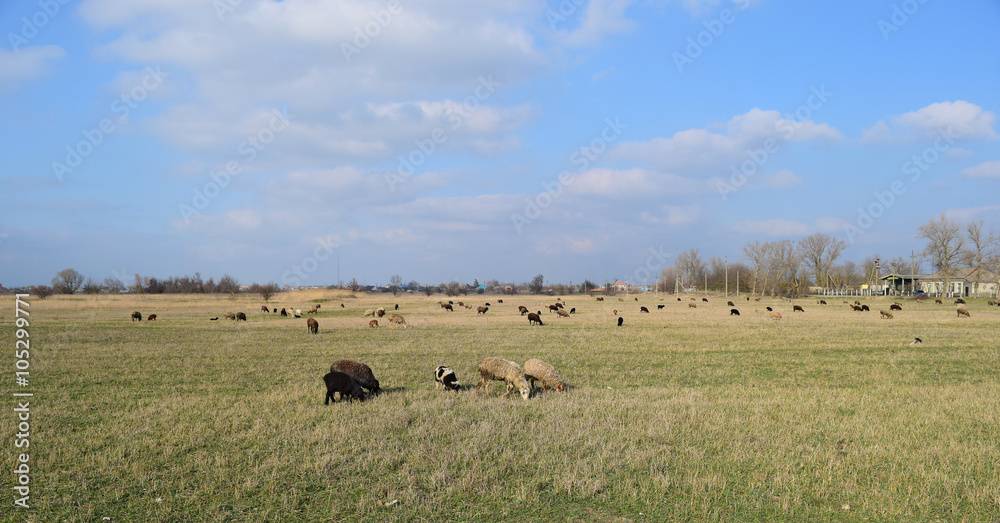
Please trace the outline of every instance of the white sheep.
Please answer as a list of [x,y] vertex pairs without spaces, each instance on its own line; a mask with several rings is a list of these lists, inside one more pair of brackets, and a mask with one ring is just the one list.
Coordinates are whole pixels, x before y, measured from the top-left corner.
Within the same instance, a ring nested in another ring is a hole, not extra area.
[[477,386],[477,391],[483,387],[488,394],[488,387],[491,380],[504,381],[507,385],[507,391],[503,396],[508,396],[514,388],[518,389],[523,399],[528,401],[530,393],[530,388],[522,372],[521,368],[517,363],[497,357],[488,357],[481,360],[477,366],[481,377]]
[[535,381],[542,381],[543,392],[548,386],[552,386],[557,392],[562,392],[564,387],[563,383],[556,373],[554,367],[538,359],[530,359],[525,362],[524,369],[524,375],[533,390],[535,386]]
[[373,309],[369,309],[365,311],[364,316],[365,317],[373,317],[375,316],[375,312]]

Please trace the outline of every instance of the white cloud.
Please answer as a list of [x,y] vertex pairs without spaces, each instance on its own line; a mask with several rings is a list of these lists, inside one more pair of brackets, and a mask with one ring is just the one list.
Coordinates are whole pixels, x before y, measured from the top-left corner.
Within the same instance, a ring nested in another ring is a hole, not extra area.
[[632,0],[590,0],[582,17],[582,21],[579,27],[569,32],[563,31],[560,36],[564,44],[571,47],[593,45],[599,43],[606,35],[630,32],[634,25],[625,15],[626,8],[631,4]]
[[761,181],[761,185],[768,188],[780,188],[794,186],[803,184],[801,178],[791,171],[786,169],[783,169],[771,175],[762,177]]
[[777,111],[766,111],[755,108],[746,113],[735,116],[723,125],[721,133],[702,128],[679,131],[669,138],[659,137],[643,142],[622,142],[609,156],[616,160],[639,162],[669,171],[682,170],[702,170],[708,167],[719,167],[749,158],[749,152],[764,145],[767,140],[773,140],[774,146],[779,146],[784,141],[804,142],[822,139],[827,140],[839,140],[843,136],[837,129],[827,124],[818,124],[810,120],[804,121],[787,120]]
[[19,87],[21,83],[35,79],[49,73],[53,62],[60,60],[66,56],[66,52],[61,47],[54,45],[36,46],[22,48],[16,51],[7,51],[0,48],[0,92],[11,91]]
[[988,161],[977,165],[963,169],[961,172],[961,176],[968,178],[989,178],[1000,179],[1000,161]]
[[930,140],[945,132],[963,139],[992,139],[998,137],[992,127],[998,116],[991,111],[985,111],[982,107],[962,100],[952,102],[948,101],[931,104],[915,111],[893,116],[888,121],[880,120],[862,132],[862,143],[895,143]]
[[970,221],[983,214],[1000,214],[1000,205],[995,205],[991,206],[986,206],[971,208],[962,208],[949,209],[943,212],[949,219],[964,222]]
[[810,227],[805,224],[800,222],[781,219],[762,220],[761,221],[749,220],[744,220],[733,225],[732,229],[736,232],[743,235],[754,236],[760,235],[765,236],[781,237],[786,236],[801,236],[809,233]]

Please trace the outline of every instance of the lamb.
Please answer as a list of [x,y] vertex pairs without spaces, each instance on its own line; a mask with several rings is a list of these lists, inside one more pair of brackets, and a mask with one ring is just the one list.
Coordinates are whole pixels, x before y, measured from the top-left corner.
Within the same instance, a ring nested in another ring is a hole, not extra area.
[[280,315],[283,317],[287,317],[288,315],[288,314],[285,308],[282,308],[280,312]]
[[237,312],[239,313],[236,313],[236,320],[239,321],[247,321],[247,317],[245,313],[241,312]]
[[399,305],[398,304],[394,304],[394,310],[398,310],[399,309]]
[[733,302],[731,301],[727,301],[727,305],[731,307],[734,307],[735,306]]
[[318,334],[318,323],[315,319],[311,318],[310,317],[307,321],[307,328],[310,333],[314,334]]
[[664,304],[658,304],[657,307],[658,310],[662,310],[665,306]]
[[376,309],[376,316],[380,318],[384,316],[385,314],[385,310],[383,307],[379,307],[381,308]]
[[800,312],[804,312],[804,310],[801,306],[797,305],[794,305],[793,308],[793,312],[797,311]]
[[157,319],[157,315],[155,314],[150,314],[147,319],[147,321],[154,321]]
[[406,328],[407,324],[402,316],[397,314],[389,314],[388,318],[390,325],[400,325],[404,328]]
[[305,312],[308,314],[316,314],[318,311],[318,307],[314,307],[309,309]]
[[334,393],[339,393],[342,401],[346,396],[351,403],[356,398],[360,401],[364,401],[365,395],[359,384],[348,375],[340,372],[331,372],[323,376],[327,389],[324,405],[328,405],[331,400],[337,402]]
[[558,316],[561,317],[569,317],[569,313],[562,309],[560,309],[556,311]]
[[972,318],[968,310],[964,308],[958,308],[957,311],[957,316],[960,317],[964,316]]
[[141,312],[137,311],[135,311],[131,314],[131,318],[133,322],[136,321],[142,321],[142,316]]
[[623,317],[618,317],[617,324],[618,328],[619,327],[623,326]]
[[529,313],[527,316],[529,321],[529,325],[534,325],[536,322],[539,326],[544,325],[538,313]]
[[380,385],[378,381],[374,376],[370,367],[363,363],[352,360],[345,359],[336,361],[331,365],[330,371],[343,373],[349,376],[361,386],[369,391],[369,393],[377,395],[380,391]]
[[441,307],[442,308],[446,310],[454,312],[453,305],[451,304],[442,304]]
[[377,319],[374,319],[369,322],[369,327],[372,328],[376,328],[380,325],[379,324]]
[[550,312],[559,310],[559,309],[558,305],[554,304],[553,305],[549,305],[548,307],[550,311]]
[[364,312],[364,317],[373,317],[375,316],[375,312],[373,309],[369,309]]
[[782,316],[779,312],[773,311],[769,313],[769,314],[770,319],[781,320]]
[[697,307],[696,303],[688,303],[688,307],[691,308],[697,308]]
[[488,307],[484,306],[478,306],[477,309],[477,315],[481,314],[485,315],[488,310],[489,310]]
[[935,299],[935,303],[938,304],[943,304],[943,303],[942,299]]
[[478,363],[477,367],[480,374],[480,379],[477,385],[477,391],[482,388],[487,394],[490,381],[496,380],[503,381],[507,384],[507,392],[503,395],[506,397],[513,389],[517,388],[525,402],[529,399],[530,393],[530,389],[519,365],[511,361],[496,357],[488,357],[483,359]]
[[519,313],[520,311],[521,316],[523,316],[528,313],[528,309],[524,306],[522,305],[518,307]]
[[772,312],[774,310],[769,306],[767,306],[766,309],[768,312]]
[[538,359],[528,359],[524,365],[524,376],[533,390],[535,386],[535,381],[542,381],[542,386],[544,392],[548,386],[552,386],[558,392],[563,392],[564,385],[552,366]]
[[571,308],[569,312],[571,314],[575,314],[576,310],[575,307],[573,308]]
[[294,313],[297,317],[301,317],[302,313],[301,309],[295,309]]
[[706,302],[706,304],[709,300],[706,298],[702,298],[702,302]]
[[893,315],[891,311],[884,310],[880,310],[880,317],[883,319],[893,319]]
[[827,305],[827,302],[824,300],[819,300],[819,302],[818,303],[822,305]]
[[450,389],[456,392],[460,390],[461,386],[454,371],[450,368],[445,366],[438,366],[435,371],[436,388],[443,386],[445,390]]
[[731,309],[730,313],[731,317],[732,315],[739,316],[740,314],[739,310],[734,308],[732,309]]
[[270,312],[269,308],[265,305],[262,305],[261,307],[261,311],[264,313],[270,313]]
[[649,313],[649,311],[647,307],[645,306],[641,306],[640,309],[640,313]]

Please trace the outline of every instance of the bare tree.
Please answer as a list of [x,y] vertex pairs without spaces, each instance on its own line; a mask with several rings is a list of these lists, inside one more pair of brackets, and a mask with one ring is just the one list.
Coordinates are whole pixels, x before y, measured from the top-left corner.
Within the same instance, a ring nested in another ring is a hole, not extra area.
[[825,287],[829,270],[840,256],[846,246],[845,242],[823,233],[819,232],[801,239],[798,243],[798,252],[802,259],[810,268],[815,278],[815,285]]
[[53,294],[53,289],[45,285],[37,285],[32,288],[32,294],[36,295],[40,299],[44,299],[52,294]]
[[403,280],[400,275],[397,274],[390,277],[390,289],[394,296],[398,296],[401,289]]
[[265,303],[269,301],[272,297],[280,291],[280,287],[274,282],[270,282],[263,285],[258,286],[257,290]]
[[[749,269],[751,276],[752,294],[756,296],[757,292],[758,283],[763,283],[762,290],[766,284],[767,265],[769,261],[769,245],[766,243],[762,244],[756,240],[755,242],[744,245],[743,250],[744,255],[750,263]],[[761,282],[762,274],[765,281]]]
[[83,285],[82,289],[85,294],[91,295],[95,295],[101,292],[102,286],[97,281],[92,278],[88,277],[86,281]]
[[942,213],[938,219],[932,219],[918,228],[917,239],[924,239],[928,242],[923,252],[931,261],[933,265],[942,271],[944,282],[943,295],[947,296],[950,289],[950,271],[959,259],[965,244],[965,240],[961,233],[961,227],[957,222],[950,220]]
[[119,294],[124,291],[126,287],[122,281],[114,277],[109,277],[104,280],[103,284],[105,291],[111,294]]
[[682,253],[677,256],[675,260],[674,266],[677,272],[681,277],[683,285],[698,287],[700,282],[702,282],[705,274],[706,264],[700,257],[697,249],[693,248],[688,251]]
[[536,294],[541,294],[544,286],[544,276],[541,274],[537,274],[532,280],[528,287],[531,293]]
[[51,283],[53,291],[62,294],[72,294],[81,288],[84,282],[84,276],[72,268],[68,268],[61,271],[53,278]]
[[240,287],[237,279],[227,274],[224,274],[217,284],[217,292],[234,295],[240,292]]
[[993,242],[994,233],[984,231],[984,223],[982,219],[977,222],[971,222],[966,225],[966,232],[969,242],[969,248],[965,250],[963,257],[966,265],[971,268],[975,269],[974,276],[974,290],[976,297],[979,297],[980,285],[982,278],[982,274],[986,260],[990,253],[990,249]]

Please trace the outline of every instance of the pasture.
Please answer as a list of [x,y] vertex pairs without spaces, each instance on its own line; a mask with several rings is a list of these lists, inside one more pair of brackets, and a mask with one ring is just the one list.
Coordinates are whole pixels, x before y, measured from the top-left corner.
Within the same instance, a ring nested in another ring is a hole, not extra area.
[[[176,295],[31,297],[32,509],[15,511],[9,498],[0,510],[4,521],[551,521],[996,521],[1000,516],[1000,307],[969,299],[970,317],[958,317],[954,305],[906,300],[891,320],[879,317],[893,300],[861,299],[873,312],[854,312],[840,298],[760,301],[731,297],[741,315],[732,315],[724,297],[710,296],[694,308],[668,294],[596,300],[580,295],[562,296],[575,313],[562,318],[547,309],[556,296],[456,296],[453,313],[438,307],[444,295],[350,295],[341,291],[302,291],[273,297],[267,306],[320,310],[299,319],[261,312],[258,298]],[[565,392],[538,392],[527,402],[494,381],[489,395],[476,393],[476,362],[489,355],[519,362],[537,357],[553,365],[567,385]],[[324,404],[323,374],[341,357],[366,362],[385,392],[364,402]],[[397,304],[409,327],[370,327],[364,311]],[[465,390],[458,393],[436,389],[432,373],[439,364],[452,367]],[[13,296],[0,311],[0,338],[14,346]],[[3,358],[8,399],[13,388],[14,351],[6,350]],[[9,442],[3,463],[8,485],[17,455]],[[517,305],[540,312],[544,326],[531,326]],[[14,433],[15,418],[10,408],[1,416],[5,434]],[[132,311],[157,315],[157,321],[131,322]],[[224,319],[225,312],[246,312],[247,322]],[[306,317],[319,321],[318,335],[307,332]],[[771,321],[766,305],[784,317]],[[485,315],[475,307],[491,302]]]

